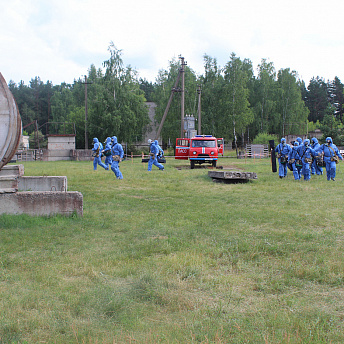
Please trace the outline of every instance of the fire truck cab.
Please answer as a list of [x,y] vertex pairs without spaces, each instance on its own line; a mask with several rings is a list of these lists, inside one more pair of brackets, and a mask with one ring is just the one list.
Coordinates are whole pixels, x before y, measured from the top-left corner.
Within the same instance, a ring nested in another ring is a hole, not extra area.
[[213,167],[217,167],[216,166],[219,154],[223,154],[223,139],[214,137],[211,135],[197,135],[192,138],[177,138],[176,141],[175,159],[190,160],[190,165],[191,169],[194,169],[196,163],[199,164],[207,163],[212,164]]

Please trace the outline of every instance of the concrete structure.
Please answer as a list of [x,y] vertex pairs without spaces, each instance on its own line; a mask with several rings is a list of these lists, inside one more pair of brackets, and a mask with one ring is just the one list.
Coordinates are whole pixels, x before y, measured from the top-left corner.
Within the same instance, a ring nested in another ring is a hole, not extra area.
[[79,149],[75,150],[55,150],[41,149],[33,150],[29,149],[27,150],[21,150],[17,151],[14,157],[17,162],[28,161],[33,161],[37,160],[44,161],[57,161],[61,160],[80,161],[93,161],[92,153],[92,149],[86,150]]
[[[61,177],[48,177],[44,176],[32,177],[24,177],[24,165],[5,166],[12,159],[16,152],[19,145],[21,133],[21,119],[14,98],[9,90],[6,82],[0,72],[0,214],[56,215],[55,214],[69,215],[74,214],[83,215],[83,195],[79,192],[67,192],[67,178],[63,176]],[[69,137],[66,150],[70,156],[71,148],[75,148],[75,136],[70,134]],[[61,141],[55,140],[55,148],[65,148],[65,144],[66,140]],[[69,147],[70,137],[73,137],[74,143],[74,147]],[[50,149],[49,152],[55,152]]]
[[25,149],[25,150],[29,149],[29,136],[25,135],[22,135],[20,139],[19,149]]
[[3,167],[0,172],[0,176],[11,176],[20,177],[24,175],[24,166],[22,165],[7,165]]
[[246,182],[251,179],[256,179],[258,178],[256,173],[252,172],[231,171],[208,171],[208,176],[212,178],[214,182]]
[[67,176],[22,176],[18,178],[18,191],[56,191],[67,192]]
[[308,134],[308,136],[310,139],[314,137],[318,139],[319,141],[323,136],[323,132],[319,129],[315,129],[314,131],[310,131]]
[[[141,148],[145,147],[148,149],[149,146],[147,142],[149,138],[150,139],[154,140],[156,137],[159,124],[156,122],[155,117],[155,108],[157,107],[156,103],[152,102],[146,102],[146,106],[148,107],[148,113],[150,121],[150,124],[143,128],[143,141],[137,143],[133,145],[138,147],[136,148]],[[159,144],[162,144],[161,139],[161,137],[158,138]]]
[[41,150],[42,154],[41,160],[46,161],[54,161],[69,160],[73,160],[73,150],[67,149],[56,149],[52,150],[48,149],[43,149]]
[[20,214],[25,214],[39,216],[43,215],[48,216],[57,214],[68,215],[68,216],[73,214],[82,215],[83,213],[83,195],[79,192],[55,192],[45,191],[41,192],[33,191],[26,191],[24,192],[8,193],[0,194],[0,214],[11,214],[15,215]]
[[79,149],[75,150],[74,150],[71,152],[72,156],[72,160],[75,161],[93,161],[94,158],[92,156],[92,150],[90,149],[86,150]]
[[49,150],[74,150],[75,148],[75,135],[47,135],[48,139],[48,143],[47,148]]
[[71,215],[75,213],[78,215],[83,215],[83,195],[79,192],[67,192],[67,177],[63,176],[32,176],[24,177],[24,165],[15,165],[9,166],[5,165],[0,172],[0,214],[18,214],[41,215],[53,215],[58,214],[67,215]]
[[[297,137],[300,137],[302,140],[303,142],[307,137],[307,135],[286,135],[285,137],[288,144],[290,144],[294,141],[295,141]],[[276,144],[275,142],[275,146],[277,146],[280,142],[280,140],[278,140]]]
[[8,163],[13,157],[19,145],[22,124],[18,109],[14,98],[8,87],[6,82],[1,73],[0,74],[0,169]]

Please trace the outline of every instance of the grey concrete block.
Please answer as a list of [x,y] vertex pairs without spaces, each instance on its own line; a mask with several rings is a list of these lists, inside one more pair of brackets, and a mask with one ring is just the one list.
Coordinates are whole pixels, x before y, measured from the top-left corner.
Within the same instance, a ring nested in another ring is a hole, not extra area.
[[4,165],[0,171],[0,176],[18,176],[16,177],[23,176],[24,174],[24,165],[21,164],[17,165]]
[[18,190],[21,191],[67,191],[67,176],[24,176],[18,178]]
[[46,215],[45,216],[60,214],[68,216],[74,213],[81,216],[83,215],[83,195],[79,192],[74,191],[72,192],[40,192],[26,191],[28,192],[6,193],[0,194],[0,214],[26,214],[36,216]]
[[17,177],[13,176],[0,176],[0,190],[9,189],[14,189],[18,190],[18,181]]

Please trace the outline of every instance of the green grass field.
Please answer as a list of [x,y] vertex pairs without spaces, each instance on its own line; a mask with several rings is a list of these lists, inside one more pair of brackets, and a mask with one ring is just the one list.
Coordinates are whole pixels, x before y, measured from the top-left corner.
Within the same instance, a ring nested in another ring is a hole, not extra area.
[[241,160],[226,158],[218,165],[258,173],[258,179],[244,184],[229,184],[215,183],[208,177],[206,168],[176,168],[189,163],[168,159],[163,173],[154,166],[150,173],[140,159],[124,161],[120,167],[125,179],[116,181],[113,173],[100,168],[94,173],[92,162],[25,162],[25,175],[67,175],[68,189],[82,192],[84,199],[84,217],[62,217],[0,216],[0,343],[272,343],[344,343],[344,237],[343,233],[344,163],[338,165],[336,182],[327,182],[325,176],[313,176],[309,182],[294,181],[291,172],[284,181],[271,172],[270,160]]

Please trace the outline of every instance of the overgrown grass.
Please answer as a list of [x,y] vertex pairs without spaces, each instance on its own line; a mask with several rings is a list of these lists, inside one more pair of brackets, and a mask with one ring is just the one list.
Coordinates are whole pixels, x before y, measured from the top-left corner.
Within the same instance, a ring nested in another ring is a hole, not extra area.
[[188,163],[168,159],[164,173],[155,168],[149,173],[139,160],[121,162],[122,180],[115,180],[113,173],[102,169],[94,173],[92,162],[25,162],[25,175],[67,175],[69,190],[82,191],[84,198],[84,217],[61,217],[0,216],[0,343],[280,343],[344,343],[344,315],[343,198],[344,193],[342,165],[338,165],[337,182],[327,182],[325,176],[315,176],[308,182],[295,182],[290,174],[284,181],[271,172],[269,160],[241,160],[225,158],[219,164],[258,173],[258,180],[243,184],[215,184],[207,175],[207,169],[175,168]]

